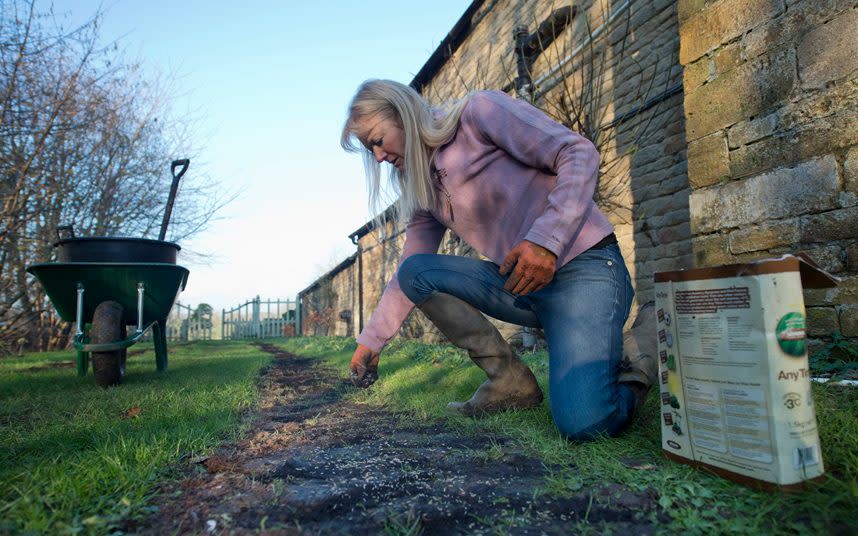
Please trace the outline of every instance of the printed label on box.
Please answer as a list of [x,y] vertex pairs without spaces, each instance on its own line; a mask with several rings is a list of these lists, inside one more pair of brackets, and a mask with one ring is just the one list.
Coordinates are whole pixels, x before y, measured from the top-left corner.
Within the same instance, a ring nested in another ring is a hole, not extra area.
[[750,264],[655,274],[656,313],[661,396],[663,449],[674,458],[719,469],[728,476],[780,485],[791,485],[824,474],[810,386],[804,308],[800,271],[807,268],[798,257],[789,256]]

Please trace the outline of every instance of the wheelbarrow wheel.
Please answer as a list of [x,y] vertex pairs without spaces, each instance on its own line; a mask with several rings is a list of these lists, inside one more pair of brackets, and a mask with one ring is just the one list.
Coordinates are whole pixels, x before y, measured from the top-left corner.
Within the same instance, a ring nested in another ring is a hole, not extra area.
[[[123,307],[115,301],[106,301],[99,304],[94,313],[90,333],[90,343],[97,344],[111,343],[125,338],[126,327],[123,322]],[[98,386],[105,387],[121,384],[125,369],[125,350],[115,350],[113,351],[92,353],[92,362],[95,381]]]

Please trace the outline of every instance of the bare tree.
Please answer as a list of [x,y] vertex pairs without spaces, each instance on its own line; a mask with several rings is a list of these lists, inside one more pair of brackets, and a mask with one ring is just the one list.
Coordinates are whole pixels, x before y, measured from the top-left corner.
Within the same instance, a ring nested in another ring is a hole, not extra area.
[[[125,61],[116,43],[99,47],[98,30],[103,13],[98,11],[82,25],[66,32],[51,11],[39,13],[33,0],[0,0],[0,219],[0,352],[23,346],[40,350],[66,345],[67,335],[42,291],[25,271],[27,265],[50,260],[57,225],[73,224],[79,235],[155,237],[159,226],[170,178],[167,165],[179,152],[193,151],[186,134],[188,121],[170,115],[171,79],[147,74],[140,63]],[[215,183],[199,184],[185,183],[171,223],[171,239],[186,238],[202,230],[229,197],[220,195]]]

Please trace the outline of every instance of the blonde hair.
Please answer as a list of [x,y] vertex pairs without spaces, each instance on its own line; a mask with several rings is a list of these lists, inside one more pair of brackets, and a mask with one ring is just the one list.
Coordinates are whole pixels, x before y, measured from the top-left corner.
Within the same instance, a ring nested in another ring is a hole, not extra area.
[[405,147],[403,170],[393,168],[390,172],[390,183],[399,198],[395,201],[399,223],[407,223],[416,210],[433,208],[437,201],[437,193],[432,184],[431,165],[436,150],[452,139],[455,134],[467,97],[454,102],[443,111],[430,106],[419,93],[410,87],[394,81],[372,79],[361,83],[349,106],[347,118],[341,136],[341,145],[345,151],[362,153],[366,174],[369,199],[369,207],[379,220],[384,216],[381,195],[381,167],[370,150],[360,140],[359,124],[363,120],[377,114],[382,118],[395,120],[404,131]]

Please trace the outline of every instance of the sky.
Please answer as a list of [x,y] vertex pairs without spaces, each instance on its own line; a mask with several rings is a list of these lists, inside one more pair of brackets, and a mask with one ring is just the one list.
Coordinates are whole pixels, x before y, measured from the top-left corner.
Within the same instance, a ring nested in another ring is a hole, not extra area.
[[409,83],[470,4],[470,0],[401,1],[349,0],[313,1],[271,0],[38,0],[37,6],[50,7],[71,24],[87,19],[101,6],[106,13],[100,32],[103,42],[117,41],[128,58],[140,59],[148,71],[175,75],[174,113],[187,113],[194,117],[194,143],[200,147],[185,177],[201,173],[240,193],[239,198],[224,209],[206,231],[179,244],[185,250],[212,255],[206,262],[180,255],[179,263],[190,269],[188,285],[178,300],[192,306],[205,302],[219,312],[261,295],[262,299],[292,299],[319,276],[356,251],[348,236],[370,218],[361,156],[344,152],[338,143],[347,105],[359,84],[367,78],[386,78]]

